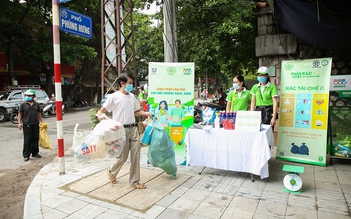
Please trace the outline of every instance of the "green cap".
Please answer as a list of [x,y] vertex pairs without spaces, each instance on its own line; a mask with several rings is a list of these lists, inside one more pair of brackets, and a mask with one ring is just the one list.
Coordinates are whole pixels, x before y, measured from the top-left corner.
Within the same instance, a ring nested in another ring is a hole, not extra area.
[[36,94],[34,90],[30,89],[24,92],[26,93],[23,94],[31,96],[36,96]]

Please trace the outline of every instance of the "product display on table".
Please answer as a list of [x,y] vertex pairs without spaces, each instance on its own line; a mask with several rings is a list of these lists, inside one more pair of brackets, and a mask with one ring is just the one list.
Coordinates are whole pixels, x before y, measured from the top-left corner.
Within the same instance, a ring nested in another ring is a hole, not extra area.
[[185,143],[187,147],[187,165],[196,166],[209,167],[219,169],[251,173],[255,175],[259,175],[262,179],[269,177],[269,173],[268,162],[272,155],[271,148],[274,147],[274,139],[272,127],[268,125],[263,125],[262,131],[258,132],[253,132],[219,129],[212,129],[208,131],[197,129],[189,129],[185,138]]

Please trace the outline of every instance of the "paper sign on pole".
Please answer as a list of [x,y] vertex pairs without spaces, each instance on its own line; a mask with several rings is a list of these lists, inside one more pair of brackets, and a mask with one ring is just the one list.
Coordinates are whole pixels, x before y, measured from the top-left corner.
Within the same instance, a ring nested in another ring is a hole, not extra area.
[[235,130],[241,131],[256,132],[260,132],[261,120],[261,112],[259,111],[237,111],[236,115]]

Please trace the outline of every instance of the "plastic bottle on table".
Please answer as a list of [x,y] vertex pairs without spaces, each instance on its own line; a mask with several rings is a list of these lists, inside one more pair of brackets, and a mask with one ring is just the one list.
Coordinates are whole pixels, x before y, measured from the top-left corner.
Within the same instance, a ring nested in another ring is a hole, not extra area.
[[223,127],[223,121],[224,115],[224,111],[220,111],[220,115],[219,120],[220,127]]
[[216,115],[215,122],[215,129],[220,129],[220,118],[217,116]]
[[228,129],[228,113],[226,112],[224,112],[224,114],[222,122],[224,129]]

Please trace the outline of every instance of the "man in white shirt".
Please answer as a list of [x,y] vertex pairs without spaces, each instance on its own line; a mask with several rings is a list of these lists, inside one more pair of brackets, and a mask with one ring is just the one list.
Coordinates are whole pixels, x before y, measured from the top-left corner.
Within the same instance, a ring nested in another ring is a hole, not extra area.
[[126,140],[120,156],[116,158],[117,162],[107,169],[107,174],[111,183],[116,184],[117,182],[116,177],[124,164],[128,158],[128,154],[130,153],[130,161],[131,161],[129,182],[133,188],[140,189],[146,188],[145,185],[140,183],[140,147],[139,134],[134,116],[148,116],[152,114],[141,110],[140,104],[132,92],[133,88],[133,78],[128,74],[122,74],[117,78],[117,83],[120,89],[109,96],[101,108],[97,113],[100,119],[104,117],[100,116],[107,111],[113,113],[113,119],[123,124],[126,132]]

